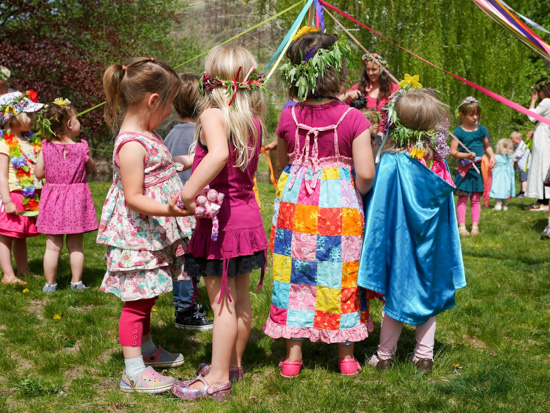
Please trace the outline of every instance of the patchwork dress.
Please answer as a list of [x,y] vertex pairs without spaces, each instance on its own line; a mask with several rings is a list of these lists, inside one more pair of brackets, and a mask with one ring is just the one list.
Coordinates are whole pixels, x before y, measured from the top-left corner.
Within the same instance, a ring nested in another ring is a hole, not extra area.
[[277,131],[278,136],[287,142],[290,161],[279,179],[272,225],[271,244],[273,259],[273,289],[270,315],[264,327],[265,333],[273,338],[302,338],[329,343],[357,342],[365,339],[373,328],[366,300],[357,285],[357,280],[364,222],[362,200],[356,189],[352,172],[352,141],[369,127],[369,123],[359,111],[337,101],[322,105],[299,105],[284,110]]
[[98,233],[97,242],[108,246],[104,259],[107,265],[107,271],[100,287],[101,291],[115,294],[123,301],[132,301],[156,297],[172,290],[172,279],[180,275],[183,269],[185,249],[194,227],[194,218],[186,217],[163,217],[149,216],[135,212],[127,207],[121,182],[118,152],[123,144],[133,141],[140,143],[146,149],[144,185],[143,191],[144,195],[158,202],[167,204],[170,199],[180,193],[183,186],[176,172],[171,155],[160,137],[156,134],[156,139],[133,132],[125,132],[118,135],[115,141],[113,156],[114,166],[114,181],[108,193],[104,204]]

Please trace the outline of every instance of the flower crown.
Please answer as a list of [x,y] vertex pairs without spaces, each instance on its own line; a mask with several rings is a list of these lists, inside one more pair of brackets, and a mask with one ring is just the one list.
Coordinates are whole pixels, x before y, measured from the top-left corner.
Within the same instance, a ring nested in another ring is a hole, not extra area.
[[242,82],[237,80],[243,67],[239,67],[237,74],[233,80],[223,80],[216,76],[212,76],[204,72],[199,80],[199,93],[203,96],[208,92],[210,92],[216,88],[221,87],[226,89],[226,93],[231,97],[229,104],[230,107],[236,96],[237,91],[242,89],[252,91],[260,89],[266,90],[265,83],[265,73],[259,73],[256,69],[257,66],[252,66]]
[[294,41],[306,34],[316,32],[320,32],[320,31],[317,27],[313,26],[304,26],[296,32],[296,34],[292,37],[292,41]]
[[[49,118],[45,116],[46,110],[45,111],[40,112],[39,116],[35,123],[37,130],[36,135],[44,137],[53,136],[57,137],[57,134],[52,130],[51,126],[51,122],[58,119],[58,113]],[[71,109],[71,101],[65,98],[59,97],[52,102],[56,105],[62,107],[66,107],[67,109]],[[47,109],[49,105],[45,105],[43,109]]]
[[376,111],[371,111],[373,112],[366,112],[365,115],[366,119],[370,121],[372,123],[380,123],[381,121],[381,116],[380,112]]
[[9,93],[2,96],[4,103],[0,103],[0,125],[7,124],[11,119],[30,108],[31,110],[27,110],[29,112],[34,112],[39,110],[44,106],[40,103],[38,103],[37,92],[33,90],[29,90],[24,93],[16,92]]
[[542,88],[549,84],[550,84],[550,78],[545,79],[547,78],[540,80],[531,87],[532,90],[540,91]]
[[[434,152],[434,158],[437,160],[442,160],[451,153],[447,142],[449,135],[447,122],[443,122],[434,129],[428,131],[422,130],[411,129],[403,125],[400,121],[394,108],[396,102],[399,97],[404,95],[412,89],[421,89],[423,85],[419,84],[419,75],[411,76],[406,74],[404,80],[399,83],[399,88],[394,94],[386,109],[389,113],[389,122],[388,135],[391,140],[395,142],[397,148],[410,150],[410,156],[421,160],[425,154],[425,139],[430,142],[430,146]],[[433,93],[430,88],[426,90]]]
[[280,68],[282,73],[283,83],[289,88],[296,87],[298,90],[297,97],[301,102],[309,96],[314,94],[318,79],[323,79],[328,69],[332,66],[338,72],[342,69],[344,58],[351,62],[351,50],[348,44],[343,40],[338,40],[328,49],[318,49],[314,55],[311,50],[305,56],[303,61],[298,64],[287,63]]
[[463,100],[458,106],[455,112],[456,117],[459,117],[459,113],[460,109],[462,106],[466,106],[469,108],[472,103],[476,103],[481,109],[481,105],[480,105],[478,100],[475,98],[471,96],[469,96]]
[[[388,67],[388,64],[386,60],[382,57],[378,55],[368,54],[369,53],[365,54],[362,57],[363,62],[372,62],[376,64],[376,62],[377,61],[381,63],[383,66]],[[376,61],[375,62],[375,57],[376,59]]]

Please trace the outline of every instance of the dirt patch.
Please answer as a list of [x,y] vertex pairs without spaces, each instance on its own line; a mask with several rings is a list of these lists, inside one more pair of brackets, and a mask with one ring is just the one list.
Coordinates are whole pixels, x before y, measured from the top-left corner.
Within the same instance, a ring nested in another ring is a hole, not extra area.
[[495,356],[497,355],[496,351],[489,346],[485,343],[478,339],[474,337],[471,337],[467,335],[463,335],[463,339],[467,340],[471,346],[472,346],[479,349],[486,350],[492,355]]

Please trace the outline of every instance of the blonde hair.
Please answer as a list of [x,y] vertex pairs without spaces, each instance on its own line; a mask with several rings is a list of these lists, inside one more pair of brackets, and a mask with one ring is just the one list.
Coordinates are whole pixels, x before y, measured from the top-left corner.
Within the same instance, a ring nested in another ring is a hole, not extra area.
[[507,138],[505,138],[498,141],[496,147],[496,154],[500,154],[505,155],[510,157],[514,155],[513,143],[511,139]]
[[518,139],[522,140],[523,139],[522,134],[518,131],[513,131],[510,135],[510,139]]
[[153,58],[141,57],[133,59],[128,65],[113,64],[107,68],[103,77],[103,84],[106,97],[106,102],[104,113],[105,120],[113,131],[118,127],[125,115],[127,108],[137,104],[149,94],[157,93],[160,98],[156,106],[156,110],[161,110],[179,90],[180,82],[177,73],[167,64],[160,60]]
[[10,119],[7,124],[7,129],[10,129],[14,127],[18,128],[22,126],[27,123],[31,124],[33,120],[33,119],[29,113],[24,112],[20,112],[20,113]]
[[[433,90],[415,88],[398,96],[395,103],[394,107],[397,117],[402,125],[412,130],[425,131],[434,131],[438,126],[448,122],[448,106],[443,103],[438,99]],[[389,138],[384,146],[383,153],[388,152],[398,153],[399,152],[407,152],[408,148],[398,147],[395,141]],[[424,150],[428,159],[433,159],[433,150],[431,146],[432,142],[425,136],[423,136]]]
[[[216,108],[222,111],[225,119],[227,138],[231,137],[231,141],[235,148],[237,156],[235,166],[244,171],[247,167],[254,153],[250,148],[255,148],[260,137],[254,122],[254,117],[260,121],[262,131],[265,131],[264,116],[266,106],[263,92],[259,89],[247,90],[238,90],[230,107],[229,104],[233,96],[228,95],[225,88],[217,87],[205,94],[204,98],[199,101],[199,113],[210,108]],[[211,76],[218,77],[223,80],[235,80],[242,82],[249,71],[256,65],[256,61],[250,52],[243,47],[235,46],[218,46],[213,48],[206,57],[205,66],[205,72]],[[193,152],[201,133],[201,121],[199,117],[195,134],[195,140],[189,152]],[[250,144],[249,137],[251,137],[252,144]]]

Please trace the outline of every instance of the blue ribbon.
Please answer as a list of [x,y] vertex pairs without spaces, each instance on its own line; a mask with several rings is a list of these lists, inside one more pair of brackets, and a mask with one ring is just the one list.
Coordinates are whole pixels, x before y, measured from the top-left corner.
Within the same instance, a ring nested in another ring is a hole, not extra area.
[[307,12],[314,0],[307,0],[307,1],[304,7],[293,24],[283,40],[267,65],[264,71],[264,73],[268,71],[269,68],[279,55],[286,45],[291,39],[291,35],[300,24],[304,18]]

